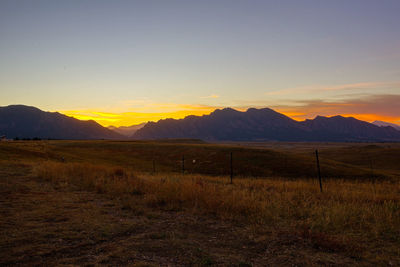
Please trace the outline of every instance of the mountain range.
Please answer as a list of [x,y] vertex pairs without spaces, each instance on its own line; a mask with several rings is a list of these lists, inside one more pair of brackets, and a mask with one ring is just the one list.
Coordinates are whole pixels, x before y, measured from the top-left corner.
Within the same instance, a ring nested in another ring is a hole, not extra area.
[[350,117],[344,117],[340,116],[328,117],[317,116],[314,120],[296,121],[280,113],[268,108],[259,109],[251,108],[244,112],[239,111],[229,108],[215,110],[210,115],[198,116],[189,116],[181,120],[167,119],[148,123],[134,134],[132,138],[139,139],[187,138],[195,138],[212,141],[329,141],[356,142],[369,141],[400,141],[400,132],[389,126],[382,127]]
[[208,115],[198,116],[188,116],[183,119],[166,119],[154,122],[126,127],[112,127],[106,128],[94,121],[83,121],[55,112],[46,112],[34,107],[19,105],[13,105],[5,107],[0,107],[0,135],[4,135],[8,138],[13,138],[72,139],[194,139],[201,139],[207,141],[322,141],[349,142],[400,141],[400,131],[395,129],[396,125],[374,124],[348,117],[337,116],[329,117],[318,116],[312,120],[296,121],[280,113],[268,108],[259,109],[251,108],[244,112],[235,110],[230,108],[218,109]]

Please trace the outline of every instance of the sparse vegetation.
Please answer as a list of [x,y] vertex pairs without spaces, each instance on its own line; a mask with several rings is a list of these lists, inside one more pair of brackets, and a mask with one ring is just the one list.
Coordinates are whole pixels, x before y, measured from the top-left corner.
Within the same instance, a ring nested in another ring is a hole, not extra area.
[[[93,192],[97,196],[107,199],[115,212],[123,212],[127,218],[134,216],[141,220],[163,224],[166,216],[190,218],[209,218],[218,230],[209,230],[198,236],[187,230],[176,231],[181,226],[162,227],[143,232],[143,239],[154,244],[166,244],[179,250],[185,248],[192,252],[187,259],[180,258],[180,263],[205,265],[220,264],[222,256],[201,245],[203,236],[213,241],[215,236],[222,235],[221,242],[226,242],[229,248],[224,253],[237,247],[241,256],[234,261],[224,259],[222,263],[244,266],[271,263],[265,253],[266,246],[279,265],[286,262],[278,256],[285,254],[289,262],[300,264],[390,264],[395,265],[400,264],[400,184],[396,177],[399,173],[392,161],[398,156],[396,144],[392,145],[389,152],[386,144],[375,147],[357,147],[358,151],[384,149],[387,160],[384,166],[393,166],[385,169],[376,164],[375,173],[381,173],[383,178],[371,177],[352,179],[348,177],[324,180],[324,192],[320,193],[316,179],[309,177],[279,177],[275,176],[257,177],[235,177],[233,185],[229,184],[228,176],[206,175],[192,171],[184,175],[169,171],[153,173],[135,169],[132,165],[137,165],[140,159],[135,159],[135,164],[126,164],[121,156],[114,152],[118,150],[125,156],[128,151],[134,155],[139,150],[148,155],[146,143],[115,143],[115,149],[109,142],[75,142],[27,143],[1,144],[0,151],[8,151],[0,156],[1,166],[21,166],[30,183],[36,181],[54,189],[57,193],[70,192]],[[98,225],[90,237],[95,240],[111,240],[117,236],[135,232],[129,223],[102,223],[102,217],[97,215],[88,225]],[[294,151],[290,153],[283,150],[265,150],[240,148],[245,154],[255,150],[255,155],[272,155],[277,154],[299,159],[300,165],[308,152]],[[171,154],[181,146],[194,149],[190,153],[198,150],[223,151],[228,150],[229,146],[167,144]],[[65,212],[47,219],[46,223],[68,225],[79,218],[69,218],[73,213]],[[229,242],[223,231],[215,224],[232,225],[227,228],[236,229],[238,237]],[[342,147],[330,147],[322,149],[324,155],[333,155],[335,150],[353,152]],[[82,237],[74,225],[62,239]],[[278,249],[290,246],[289,252],[302,257],[299,262]],[[8,188],[10,196],[20,192],[15,185]],[[362,161],[354,159],[351,163],[367,170]],[[163,153],[165,144],[150,143],[150,147],[158,147]],[[57,238],[57,233],[47,232],[48,238]],[[340,171],[341,165],[332,166],[332,171]],[[182,240],[190,240],[200,245],[193,246]],[[97,212],[112,212],[104,207]],[[11,237],[7,237],[8,242],[17,242]],[[72,155],[74,145],[78,154]],[[10,233],[4,226],[3,234]],[[348,154],[343,153],[342,158],[349,158]],[[337,152],[336,163],[341,160]],[[331,260],[330,255],[335,255],[335,260]],[[65,162],[60,161],[62,157],[67,158]],[[143,260],[147,263],[158,262]],[[197,251],[195,247],[204,249]]]
[[58,183],[73,183],[81,188],[112,196],[132,205],[133,210],[137,209],[137,195],[142,195],[141,199],[147,207],[169,210],[182,210],[216,216],[220,218],[247,222],[255,227],[280,227],[312,242],[316,247],[330,251],[345,251],[355,255],[364,249],[363,244],[384,240],[393,244],[400,244],[400,184],[385,181],[372,183],[363,181],[330,180],[325,183],[326,192],[320,193],[316,183],[308,179],[288,180],[276,178],[252,179],[236,179],[233,185],[227,184],[227,177],[209,177],[201,175],[186,175],[162,174],[154,176],[141,173],[133,173],[120,169],[101,167],[88,164],[73,163],[69,164],[47,162],[42,164],[36,169],[38,177]]

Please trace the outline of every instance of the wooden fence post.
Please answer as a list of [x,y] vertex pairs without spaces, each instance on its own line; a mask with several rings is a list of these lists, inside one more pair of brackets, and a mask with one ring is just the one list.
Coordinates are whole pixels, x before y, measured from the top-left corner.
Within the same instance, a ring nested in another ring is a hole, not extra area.
[[185,164],[184,166],[185,160],[184,155],[182,155],[182,174],[184,174],[185,170]]
[[319,159],[318,154],[318,150],[315,150],[316,156],[317,165],[318,173],[319,182],[320,188],[320,192],[324,191],[323,190],[322,187],[322,183],[320,169]]
[[234,153],[230,152],[230,182],[232,185],[233,181],[233,156],[232,154]]
[[373,166],[373,162],[371,156],[369,156],[370,165],[371,173],[371,177],[374,181],[375,179],[374,170]]

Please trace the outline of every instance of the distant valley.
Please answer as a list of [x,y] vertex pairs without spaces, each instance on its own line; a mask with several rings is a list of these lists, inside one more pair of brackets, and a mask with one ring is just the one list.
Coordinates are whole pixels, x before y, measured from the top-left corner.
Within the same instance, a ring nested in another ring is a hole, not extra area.
[[147,124],[145,123],[140,123],[142,124],[127,126],[122,126],[118,127],[112,126],[107,127],[107,128],[120,134],[127,137],[131,137],[136,131],[142,128]]

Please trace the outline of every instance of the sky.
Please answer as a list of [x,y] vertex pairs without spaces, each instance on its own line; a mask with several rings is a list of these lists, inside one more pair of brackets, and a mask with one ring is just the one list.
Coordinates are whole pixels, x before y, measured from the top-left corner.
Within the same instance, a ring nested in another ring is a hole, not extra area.
[[297,120],[312,118],[317,115],[330,116],[340,114],[370,121],[378,119],[400,124],[400,0],[338,0],[334,1],[306,0],[244,0],[182,1],[168,0],[152,1],[53,0],[45,1],[0,0],[0,106],[19,104],[34,106],[47,111],[57,111],[83,120],[93,119],[104,125],[125,126],[168,117],[179,118],[189,115],[208,114],[217,108],[230,107],[242,110],[252,107],[270,107]]

